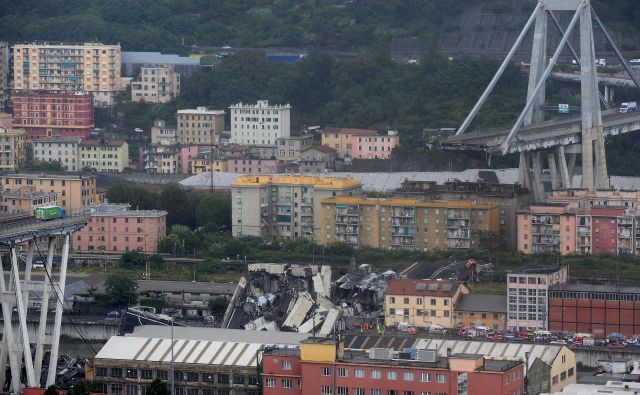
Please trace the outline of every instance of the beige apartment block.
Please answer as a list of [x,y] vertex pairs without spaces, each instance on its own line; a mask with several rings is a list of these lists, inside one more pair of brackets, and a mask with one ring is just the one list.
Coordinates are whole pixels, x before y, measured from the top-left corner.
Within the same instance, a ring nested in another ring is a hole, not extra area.
[[336,196],[359,196],[362,192],[362,183],[352,178],[322,178],[318,176],[247,176],[239,176],[232,185],[232,232],[234,236],[248,235],[259,236],[269,240],[276,239],[290,239],[302,237],[312,239],[321,234],[320,223],[320,202],[324,199]]
[[30,43],[13,46],[13,70],[14,82],[13,87],[15,91],[42,91],[49,92],[72,91],[87,91],[93,93],[95,106],[109,106],[113,104],[114,94],[120,91],[124,90],[121,78],[121,50],[120,45],[107,45],[99,43],[67,44]]
[[337,196],[323,200],[320,216],[322,234],[316,237],[319,243],[326,245],[337,242],[345,242],[355,247],[364,246],[387,249],[405,249],[426,251],[433,250],[456,250],[475,249],[480,247],[480,236],[483,232],[497,234],[499,230],[499,213],[497,205],[477,204],[471,201],[420,201],[412,199],[390,198],[372,198]]
[[138,102],[143,101],[153,103],[165,103],[170,101],[179,95],[180,91],[180,75],[174,69],[172,65],[146,65],[141,68],[139,79],[131,82],[131,98],[132,102]]
[[2,190],[17,190],[24,186],[33,186],[35,192],[51,192],[57,194],[57,203],[69,213],[89,205],[97,203],[96,184],[96,176],[70,175],[23,174],[5,174],[0,177]]
[[18,170],[25,160],[25,136],[26,132],[22,130],[16,130],[4,128],[0,128],[0,171],[13,171]]
[[221,133],[224,129],[225,125],[224,117],[227,112],[220,110],[215,110],[204,107],[198,107],[195,109],[186,109],[178,110],[177,115],[177,142],[181,144],[200,144],[205,145],[218,144]]
[[87,167],[93,169],[98,172],[122,172],[128,166],[129,160],[129,156],[128,143],[122,140],[91,140],[87,139],[82,141],[79,145],[79,156],[81,169]]

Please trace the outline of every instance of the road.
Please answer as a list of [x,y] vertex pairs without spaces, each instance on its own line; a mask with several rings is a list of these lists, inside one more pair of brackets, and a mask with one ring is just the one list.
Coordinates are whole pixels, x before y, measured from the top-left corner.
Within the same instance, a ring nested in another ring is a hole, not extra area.
[[404,273],[407,279],[444,279],[457,278],[458,274],[466,271],[466,259],[460,260],[442,259],[436,261],[419,263],[410,268],[409,270]]

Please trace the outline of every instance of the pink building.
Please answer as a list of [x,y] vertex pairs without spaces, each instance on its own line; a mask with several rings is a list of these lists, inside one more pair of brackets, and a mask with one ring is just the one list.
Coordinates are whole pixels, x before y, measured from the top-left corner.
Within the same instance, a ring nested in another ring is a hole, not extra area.
[[229,172],[245,174],[277,174],[278,164],[277,159],[266,159],[244,158],[242,159],[227,159],[227,171]]
[[399,143],[399,137],[396,131],[388,131],[387,134],[361,135],[354,135],[351,139],[351,157],[355,159],[389,159],[393,150]]
[[129,204],[115,204],[105,203],[84,208],[89,213],[91,218],[87,225],[80,231],[73,233],[73,247],[75,251],[98,251],[121,252],[136,250],[147,253],[157,253],[158,244],[166,235],[166,218],[167,212],[154,210],[131,210]]
[[179,150],[179,154],[178,159],[180,163],[178,167],[180,173],[185,174],[189,174],[191,167],[191,160],[198,157],[200,153],[211,149],[205,146],[202,147],[197,145],[187,145],[185,146],[181,146]]

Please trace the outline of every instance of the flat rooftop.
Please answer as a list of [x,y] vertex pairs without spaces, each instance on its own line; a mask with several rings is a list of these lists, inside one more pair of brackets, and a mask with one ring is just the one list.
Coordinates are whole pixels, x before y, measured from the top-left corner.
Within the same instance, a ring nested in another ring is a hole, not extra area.
[[[312,334],[307,334],[292,332],[268,331],[251,331],[239,329],[226,329],[203,327],[174,327],[173,339],[200,340],[206,341],[229,342],[258,343],[270,344],[297,345],[302,341],[310,337]],[[134,327],[132,336],[150,338],[158,338],[171,339],[171,326],[146,325]]]
[[551,285],[550,290],[562,290],[580,292],[588,292],[611,293],[617,293],[640,294],[640,287],[626,286],[609,285],[601,284],[556,284],[552,286]]

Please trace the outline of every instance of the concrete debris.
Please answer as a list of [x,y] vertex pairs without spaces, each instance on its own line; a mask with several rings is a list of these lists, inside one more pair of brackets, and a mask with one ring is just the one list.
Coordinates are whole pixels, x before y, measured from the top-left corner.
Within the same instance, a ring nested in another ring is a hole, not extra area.
[[298,294],[298,297],[291,311],[282,326],[293,329],[297,329],[302,323],[314,304],[314,302],[311,296],[308,292],[302,292]]
[[361,265],[357,268],[352,261],[352,269],[336,283],[332,283],[332,271],[330,266],[259,263],[248,265],[249,277],[240,281],[225,315],[223,328],[243,328],[248,330],[291,331],[306,333],[316,332],[322,335],[328,335],[345,327],[345,319],[361,319],[360,315],[368,316],[372,313],[376,313],[381,309],[384,292],[389,281],[395,277],[395,272],[374,273],[369,265]]
[[354,263],[350,272],[346,274],[336,281],[335,292],[334,298],[345,304],[349,307],[353,307],[358,313],[375,310],[381,307],[384,301],[384,293],[390,281],[396,277],[396,272],[389,270],[379,274],[373,272],[371,266],[363,263],[356,268]]

